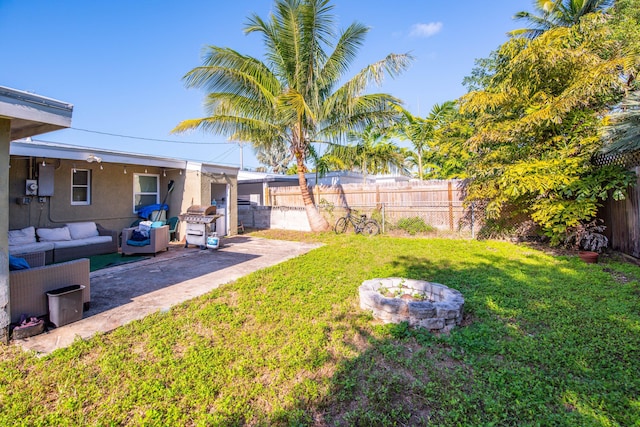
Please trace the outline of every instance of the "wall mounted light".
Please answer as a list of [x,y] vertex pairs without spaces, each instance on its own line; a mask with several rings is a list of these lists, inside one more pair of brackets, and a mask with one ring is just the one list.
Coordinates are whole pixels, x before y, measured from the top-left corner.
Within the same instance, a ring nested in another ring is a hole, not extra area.
[[103,170],[103,166],[104,165],[100,164],[100,170]]
[[166,177],[166,170],[163,169],[163,177]]
[[146,167],[145,169],[145,173],[149,172],[148,171]]
[[72,172],[75,173],[77,172],[75,162],[73,165]]
[[180,169],[179,174],[182,175],[182,169]]
[[124,168],[124,174],[127,174],[127,169],[125,165]]
[[95,162],[100,163],[102,162],[102,158],[94,155],[95,154],[91,154],[87,157],[86,161],[89,163]]
[[42,167],[46,167],[45,159],[43,157],[42,166]]

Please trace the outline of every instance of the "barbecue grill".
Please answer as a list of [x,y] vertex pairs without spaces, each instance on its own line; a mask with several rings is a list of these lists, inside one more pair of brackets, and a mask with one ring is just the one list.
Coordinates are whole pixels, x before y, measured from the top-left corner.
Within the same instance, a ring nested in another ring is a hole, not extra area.
[[197,245],[202,249],[206,248],[206,244],[207,236],[211,230],[210,229],[211,224],[215,225],[215,220],[222,215],[216,215],[216,206],[193,205],[188,208],[186,213],[179,215],[180,220],[186,223],[186,230],[185,249],[190,244]]

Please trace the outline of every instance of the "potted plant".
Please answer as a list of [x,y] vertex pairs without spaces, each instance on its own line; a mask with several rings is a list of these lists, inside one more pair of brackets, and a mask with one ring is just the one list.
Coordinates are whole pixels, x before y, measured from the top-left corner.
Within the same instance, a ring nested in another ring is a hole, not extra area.
[[599,253],[608,246],[608,239],[603,233],[606,228],[601,219],[594,219],[592,221],[578,225],[568,236],[566,240],[567,245],[573,247],[578,250],[579,257],[588,263],[597,263]]

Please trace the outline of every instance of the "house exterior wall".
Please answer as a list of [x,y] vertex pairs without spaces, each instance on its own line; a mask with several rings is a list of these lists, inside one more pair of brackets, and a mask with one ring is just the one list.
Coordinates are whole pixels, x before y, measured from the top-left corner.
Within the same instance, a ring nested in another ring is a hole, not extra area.
[[284,181],[271,180],[267,181],[261,181],[239,182],[238,185],[238,198],[247,203],[260,206],[268,206],[272,203],[264,196],[268,196],[268,192],[269,188],[284,187],[294,186],[298,183],[297,179],[293,181],[289,179]]
[[[227,231],[228,235],[233,235],[237,234],[237,223],[238,219],[237,208],[237,190],[238,186],[237,175],[229,174],[203,172],[196,170],[187,169],[183,175],[177,175],[177,171],[171,175],[175,182],[174,189],[168,198],[168,203],[170,207],[170,216],[177,216],[181,213],[186,212],[189,207],[193,205],[210,205],[212,199],[211,188],[211,184],[224,184],[228,186],[229,192],[229,200],[227,201],[228,221],[229,226]],[[187,225],[181,222],[177,232],[179,241],[184,234]],[[176,206],[175,211],[171,206]],[[170,177],[169,172],[166,177]]]
[[252,182],[248,183],[239,183],[238,194],[238,198],[244,201],[253,204],[260,205],[264,205],[264,191],[263,189],[264,183],[260,182]]
[[217,199],[219,203],[224,204],[227,216],[226,220],[227,224],[227,235],[237,235],[238,215],[237,209],[238,191],[238,185],[237,176],[233,176],[228,174],[214,173],[204,173],[203,184],[208,187],[203,189],[203,198],[206,194],[206,200],[210,203],[217,196],[211,192],[213,185],[220,187],[224,186],[226,192],[224,200],[221,198]]
[[[157,174],[159,177],[160,203],[166,196],[171,175],[163,176],[164,169],[156,167],[146,167],[142,165],[126,165],[126,174],[124,172],[125,166],[120,164],[75,162],[69,160],[51,159],[44,159],[46,166],[53,168],[54,191],[52,196],[41,197],[37,196],[25,196],[25,181],[29,178],[37,179],[43,160],[39,158],[29,158],[11,157],[9,196],[9,229],[20,229],[28,226],[43,227],[56,227],[69,222],[80,221],[94,221],[106,228],[118,230],[130,225],[138,217],[133,211],[133,176],[137,173]],[[91,203],[87,205],[71,205],[71,182],[74,166],[78,169],[91,170]],[[179,213],[179,208],[170,205],[168,217]],[[30,203],[22,203],[25,199]]]

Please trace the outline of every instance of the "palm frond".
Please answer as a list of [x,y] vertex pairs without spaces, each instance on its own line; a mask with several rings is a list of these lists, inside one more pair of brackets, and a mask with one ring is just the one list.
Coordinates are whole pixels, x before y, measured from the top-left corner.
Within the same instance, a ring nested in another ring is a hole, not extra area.
[[335,84],[348,70],[350,65],[356,57],[359,50],[363,43],[369,28],[360,24],[354,23],[347,28],[340,36],[333,51],[324,64],[319,76],[319,91],[323,94],[323,98],[330,94]]
[[609,125],[603,129],[603,138],[605,142],[600,155],[619,154],[634,152],[640,150],[640,91],[632,91],[625,98],[612,112],[608,118]]

